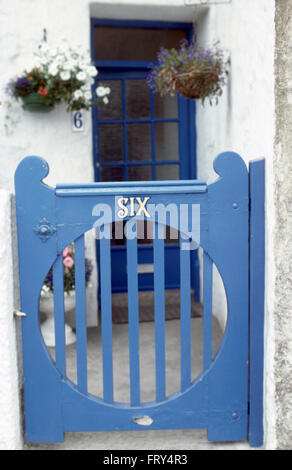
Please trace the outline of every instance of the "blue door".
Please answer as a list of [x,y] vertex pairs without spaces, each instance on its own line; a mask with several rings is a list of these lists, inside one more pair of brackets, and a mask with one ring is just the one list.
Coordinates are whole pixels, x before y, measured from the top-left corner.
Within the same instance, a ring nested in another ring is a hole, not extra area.
[[[139,49],[139,35],[151,32],[156,54],[159,48],[157,40],[162,45],[167,41],[175,41],[176,45],[179,39],[190,36],[191,25],[152,23],[143,24],[127,22],[122,24],[116,22],[102,23],[94,21],[93,30],[95,57],[109,58],[113,60],[95,60],[99,73],[97,79],[111,89],[109,104],[101,104],[93,113],[94,157],[95,181],[100,182],[174,180],[196,179],[195,107],[194,102],[185,99],[177,94],[172,97],[162,97],[152,93],[147,84],[150,62],[143,60],[152,58],[141,51],[141,61],[137,55],[127,60],[117,61],[110,49],[105,56],[99,56],[98,35],[101,26],[101,37],[105,34],[104,43],[109,47],[110,40],[114,45],[115,30],[118,26],[117,36],[126,42],[128,31],[135,29],[137,49]],[[153,290],[154,281],[153,270],[153,244],[151,238],[151,226],[139,226],[138,257],[139,290]],[[127,276],[126,243],[125,238],[116,237],[111,243],[112,275],[112,292],[127,292]],[[165,252],[165,289],[179,289],[179,242],[168,234]],[[199,300],[198,267],[197,256],[195,252],[192,256],[192,275],[195,297]],[[113,233],[119,233],[124,228],[115,223],[113,229]],[[120,48],[120,56],[125,59],[125,52]],[[163,34],[156,39],[155,33],[159,35]],[[134,54],[131,49],[128,54]]]

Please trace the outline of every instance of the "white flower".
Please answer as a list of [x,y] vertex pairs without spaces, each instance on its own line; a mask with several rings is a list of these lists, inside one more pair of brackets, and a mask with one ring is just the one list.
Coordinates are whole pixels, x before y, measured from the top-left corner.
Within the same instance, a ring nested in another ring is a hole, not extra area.
[[63,68],[63,69],[68,71],[73,69],[74,68],[74,64],[73,61],[68,61],[64,63]]
[[49,66],[48,73],[54,77],[57,75],[58,71],[58,69],[56,65],[54,64],[52,64]]
[[109,100],[106,96],[103,98],[103,103],[106,104],[108,104]]
[[85,91],[84,96],[86,100],[91,100],[92,94],[91,96],[91,91]]
[[106,90],[105,87],[101,86],[98,86],[96,90],[96,93],[98,97],[104,97],[107,93],[104,91]]
[[79,100],[77,99],[83,98],[84,94],[83,96],[83,93],[81,89],[77,90],[76,90],[73,95],[74,99]]
[[97,76],[98,72],[95,66],[92,66],[88,67],[88,74],[92,77],[93,77]]
[[97,86],[96,93],[98,97],[106,97],[110,92],[111,91],[109,87],[99,86],[98,88]]
[[91,87],[86,85],[87,84],[83,85],[80,87],[80,88],[84,94],[87,92],[89,92],[91,96]]
[[61,79],[65,81],[70,79],[70,72],[68,71],[62,71],[60,74]]
[[86,73],[83,71],[79,71],[81,72],[78,72],[76,76],[77,80],[81,81],[85,81],[86,79]]
[[82,71],[86,71],[88,67],[88,64],[81,60],[79,60],[78,65],[78,66]]
[[72,67],[77,68],[78,66],[78,59],[71,58]]

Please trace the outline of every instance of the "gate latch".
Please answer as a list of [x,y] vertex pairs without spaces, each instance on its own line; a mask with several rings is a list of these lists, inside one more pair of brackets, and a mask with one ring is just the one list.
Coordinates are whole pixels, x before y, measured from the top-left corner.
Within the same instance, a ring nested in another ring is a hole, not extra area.
[[26,317],[27,315],[26,313],[16,310],[13,311],[14,316],[19,317]]

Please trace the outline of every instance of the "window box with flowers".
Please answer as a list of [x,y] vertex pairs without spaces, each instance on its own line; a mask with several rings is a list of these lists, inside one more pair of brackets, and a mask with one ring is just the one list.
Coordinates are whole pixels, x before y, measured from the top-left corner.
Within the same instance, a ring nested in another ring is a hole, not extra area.
[[67,111],[77,111],[83,109],[88,110],[102,102],[107,104],[110,88],[100,85],[94,90],[92,89],[98,72],[96,68],[91,62],[89,54],[81,52],[73,49],[64,41],[57,49],[49,48],[47,42],[42,41],[34,55],[35,66],[30,70],[26,70],[18,77],[10,81],[6,88],[7,93],[13,98],[21,100],[25,110],[36,112],[48,112],[52,110],[56,104],[63,102],[67,105]]
[[168,94],[173,95],[176,91],[186,98],[195,99],[201,99],[203,105],[207,97],[211,105],[214,99],[216,104],[223,91],[222,88],[227,82],[228,70],[228,59],[225,57],[226,53],[218,45],[218,41],[214,43],[213,48],[204,48],[197,43],[189,43],[183,39],[178,49],[169,49],[161,48],[158,55],[158,65],[153,67],[148,77],[148,83],[150,87],[154,92],[158,92],[163,96]]

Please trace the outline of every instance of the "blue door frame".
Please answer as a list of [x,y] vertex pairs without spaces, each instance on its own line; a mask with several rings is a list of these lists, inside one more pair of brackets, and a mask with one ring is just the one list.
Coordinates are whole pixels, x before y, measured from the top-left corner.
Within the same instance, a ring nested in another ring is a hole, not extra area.
[[[209,441],[229,441],[249,439],[250,445],[261,446],[263,442],[263,367],[265,223],[264,214],[264,159],[250,163],[249,172],[240,156],[230,151],[216,157],[213,168],[221,177],[209,185],[202,181],[183,181],[127,183],[58,184],[55,189],[43,183],[49,171],[47,162],[38,157],[27,157],[20,162],[15,174],[15,184],[20,284],[22,319],[22,335],[26,440],[34,442],[62,442],[65,432],[80,431],[142,430],[136,418],[147,415],[153,420],[147,429],[207,428]],[[111,209],[110,216],[97,223],[106,227],[119,216],[116,207],[116,196],[150,196],[154,204],[196,204],[200,206],[200,245],[204,251],[203,371],[191,381],[190,294],[190,250],[180,249],[181,314],[180,318],[181,378],[180,392],[166,397],[165,382],[165,368],[164,287],[163,264],[164,260],[163,239],[154,238],[155,254],[154,264],[155,280],[155,337],[156,401],[140,403],[139,320],[137,270],[137,238],[127,238],[129,310],[129,330],[130,404],[114,402],[113,379],[110,240],[102,238],[100,248],[102,264],[101,283],[103,386],[103,398],[87,393],[87,363],[84,234],[96,224],[91,210],[98,203],[107,204]],[[63,249],[74,241],[75,249],[76,330],[77,378],[76,385],[66,377],[65,315],[64,310]],[[219,349],[214,358],[212,354],[212,264],[217,266],[224,284],[228,308],[227,326]],[[41,335],[39,309],[40,292],[47,273],[53,268],[55,331],[55,361],[51,357]]]
[[[125,101],[123,100],[123,119],[102,121],[109,125],[120,123],[124,128],[124,162],[115,162],[115,166],[123,166],[125,174],[124,181],[128,180],[127,146],[125,134],[127,124],[142,123],[149,123],[152,129],[151,134],[152,160],[148,162],[131,162],[131,166],[151,166],[152,180],[156,180],[156,164],[176,165],[176,161],[170,160],[158,161],[159,157],[154,155],[154,127],[157,122],[177,122],[179,127],[179,178],[184,180],[189,179],[196,179],[197,175],[196,166],[196,148],[195,101],[187,100],[177,94],[178,110],[178,115],[176,119],[154,119],[154,101],[152,93],[149,89],[151,114],[150,119],[126,119]],[[125,100],[125,86],[126,80],[146,79],[152,64],[148,62],[118,61],[102,61],[94,60],[94,28],[98,26],[137,28],[178,29],[185,30],[187,39],[191,40],[194,26],[190,23],[178,23],[143,21],[124,21],[91,19],[91,49],[94,61],[99,71],[98,80],[118,80],[122,81],[123,96]],[[118,266],[119,268],[112,269],[112,292],[127,292],[127,274],[126,247],[121,245],[112,247],[112,266]],[[166,251],[166,289],[179,289],[179,279],[176,269],[170,268],[178,265],[179,259],[179,247],[177,243],[167,244]],[[94,108],[92,113],[93,121],[93,154],[95,182],[101,181],[101,167],[113,167],[113,162],[101,162],[99,147],[99,108]],[[192,252],[191,274],[195,300],[200,302],[200,291],[199,264],[197,252]],[[153,264],[153,249],[151,245],[144,244],[139,246],[138,255],[138,264]],[[154,290],[154,273],[140,273],[139,278],[139,290]],[[98,268],[101,262],[97,255]]]

